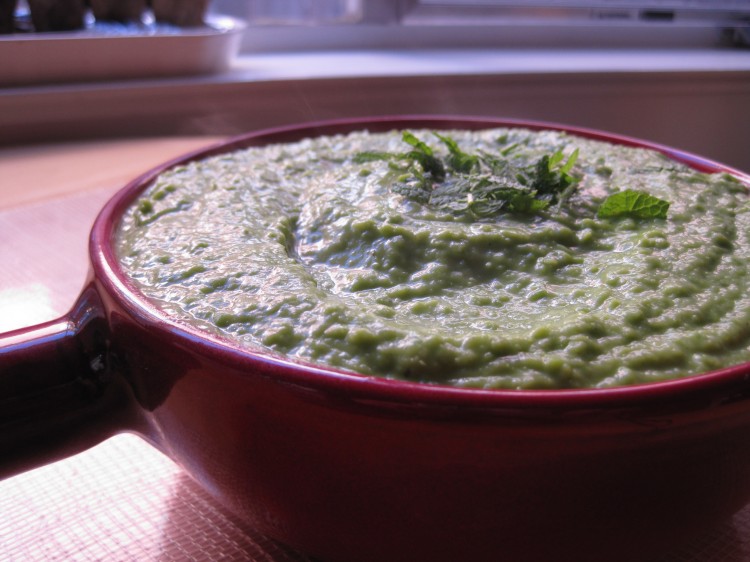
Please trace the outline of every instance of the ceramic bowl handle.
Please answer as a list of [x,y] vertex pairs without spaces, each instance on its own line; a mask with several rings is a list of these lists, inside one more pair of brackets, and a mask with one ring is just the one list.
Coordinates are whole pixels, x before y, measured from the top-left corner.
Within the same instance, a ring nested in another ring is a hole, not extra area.
[[114,434],[123,423],[123,413],[126,402],[121,379],[107,363],[108,331],[98,296],[90,286],[83,292],[76,305],[67,316],[50,322],[0,335],[0,479],[82,451]]

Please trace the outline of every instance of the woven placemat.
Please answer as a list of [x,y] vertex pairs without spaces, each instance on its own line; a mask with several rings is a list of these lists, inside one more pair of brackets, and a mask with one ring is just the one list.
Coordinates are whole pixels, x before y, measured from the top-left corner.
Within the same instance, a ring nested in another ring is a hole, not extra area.
[[[79,455],[0,482],[0,560],[17,562],[76,561],[84,562],[103,561],[181,562],[189,561],[314,562],[310,558],[254,531],[222,508],[169,459],[136,436],[126,434],[117,436]],[[667,556],[657,562],[744,562],[750,559],[750,509],[750,505],[727,523],[700,536],[689,536]]]
[[248,528],[220,507],[170,460],[135,436],[121,435],[77,456],[0,482],[0,561],[17,561],[197,561],[310,562],[307,558]]

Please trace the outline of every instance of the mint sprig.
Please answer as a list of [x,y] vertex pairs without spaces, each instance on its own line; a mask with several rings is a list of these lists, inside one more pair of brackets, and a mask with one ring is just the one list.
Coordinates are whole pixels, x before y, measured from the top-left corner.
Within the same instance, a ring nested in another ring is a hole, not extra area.
[[600,218],[608,218],[629,217],[641,219],[666,219],[670,203],[666,201],[653,196],[644,191],[627,189],[608,196],[601,205],[598,210],[597,215]]
[[[391,167],[390,177],[395,179],[391,185],[391,190],[417,202],[476,216],[488,216],[499,212],[530,213],[541,211],[551,204],[564,201],[578,182],[570,173],[578,155],[576,149],[563,164],[564,156],[562,150],[550,155],[545,155],[532,165],[520,164],[507,158],[508,152],[505,148],[497,155],[485,153],[470,154],[463,151],[455,140],[445,134],[433,133],[447,148],[448,154],[445,159],[439,158],[430,146],[408,131],[403,131],[402,140],[413,148],[406,153],[360,152],[353,157],[356,164],[379,160],[390,161]],[[405,162],[404,166],[399,167],[397,162]]]
[[[439,158],[435,157],[432,148],[409,131],[403,131],[402,140],[414,148],[410,151],[402,153],[395,153],[379,151],[362,151],[354,155],[353,162],[361,164],[381,160],[393,162],[406,161],[406,168],[402,171],[410,171],[417,175],[422,176],[426,174],[435,181],[444,181],[446,173],[445,166]],[[414,166],[419,164],[419,170]]]
[[[519,163],[518,158],[509,158],[508,154],[517,147],[517,143],[504,147],[496,155],[482,150],[477,155],[463,152],[455,140],[438,132],[432,133],[447,147],[448,155],[442,160],[428,144],[408,131],[403,131],[402,140],[412,148],[406,152],[398,153],[370,151],[357,153],[354,157],[356,164],[379,160],[388,160],[391,170],[384,180],[390,182],[392,191],[413,201],[477,217],[486,217],[500,212],[523,213],[536,213],[556,203],[559,209],[578,187],[579,179],[571,174],[579,155],[577,148],[566,158],[562,150],[541,156],[535,163]],[[642,191],[628,189],[610,195],[602,204],[597,213],[598,218],[630,217],[640,219],[666,218],[670,203]],[[505,142],[507,138],[497,140]]]
[[434,156],[433,151],[426,143],[420,140],[413,134],[405,130],[402,134],[402,140],[413,147],[415,149],[404,155],[406,160],[412,160],[419,163],[425,173],[429,174],[436,181],[444,181],[446,173],[445,167],[441,160]]
[[455,140],[447,136],[440,135],[439,133],[435,132],[435,136],[443,142],[449,150],[450,155],[448,162],[450,168],[457,172],[464,173],[471,173],[478,165],[478,156],[468,154],[462,151]]

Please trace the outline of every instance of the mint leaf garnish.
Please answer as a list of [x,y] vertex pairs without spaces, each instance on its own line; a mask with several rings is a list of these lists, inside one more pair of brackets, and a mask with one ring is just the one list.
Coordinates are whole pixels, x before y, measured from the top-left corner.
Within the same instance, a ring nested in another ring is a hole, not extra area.
[[[578,187],[579,179],[570,174],[580,153],[576,148],[566,159],[562,150],[541,156],[536,162],[519,162],[519,158],[507,157],[518,145],[514,143],[498,150],[498,155],[479,150],[479,154],[469,154],[463,151],[455,140],[437,132],[432,133],[447,147],[448,155],[444,158],[438,157],[430,146],[408,131],[402,131],[402,140],[412,148],[408,152],[398,153],[372,151],[359,153],[354,156],[354,163],[365,163],[378,160],[388,161],[390,170],[382,180],[389,183],[392,191],[416,202],[478,217],[486,217],[500,212],[533,213],[546,209],[552,204],[562,205]],[[670,203],[642,191],[627,189],[611,195],[604,200],[597,212],[599,218],[631,217],[640,219],[666,218]],[[508,137],[501,137],[497,143],[505,144]]]
[[376,161],[405,161],[411,164],[418,163],[421,167],[423,173],[429,174],[437,181],[442,181],[445,177],[445,168],[442,162],[434,156],[431,148],[425,143],[408,131],[404,131],[402,135],[403,140],[415,149],[405,153],[394,153],[378,151],[362,151],[354,155],[353,162],[361,164]]
[[670,203],[666,201],[653,196],[643,191],[627,189],[613,194],[607,197],[598,209],[597,216],[601,218],[629,217],[642,219],[657,218],[663,219],[666,218]]
[[[579,151],[577,147],[571,154],[566,162],[559,170],[560,173],[565,176],[572,180],[572,178],[569,173],[576,161],[579,155]],[[557,151],[560,155],[560,160],[562,160],[562,151]]]
[[463,173],[469,173],[478,165],[478,157],[475,155],[470,155],[462,151],[455,140],[449,137],[434,133],[436,137],[440,139],[448,148],[450,155],[448,162],[449,166],[455,171]]
[[441,161],[433,155],[432,149],[424,142],[420,140],[412,133],[406,130],[402,134],[402,140],[415,148],[404,156],[407,159],[414,160],[420,164],[425,173],[429,173],[435,181],[442,181],[445,177],[445,167]]
[[375,151],[364,151],[358,153],[353,157],[353,161],[360,164],[369,162],[385,160],[386,161],[390,161],[395,159],[400,156],[392,153]]
[[569,173],[578,157],[578,150],[576,149],[569,157],[565,164],[560,165],[564,156],[562,151],[560,150],[551,155],[545,155],[540,158],[535,167],[535,173],[533,179],[532,186],[540,194],[549,196],[550,199],[557,200],[557,196],[563,193],[576,180]]
[[578,180],[569,174],[579,154],[576,149],[563,164],[564,155],[561,150],[549,155],[544,155],[536,163],[520,162],[507,156],[519,145],[515,143],[498,150],[500,154],[490,154],[481,150],[477,155],[462,151],[455,139],[436,132],[432,132],[447,148],[448,156],[440,159],[429,145],[408,131],[402,131],[402,140],[412,148],[408,152],[396,153],[371,151],[358,153],[353,157],[356,164],[382,160],[388,161],[390,170],[382,180],[389,183],[392,191],[416,202],[478,217],[485,217],[499,212],[532,213],[546,209],[553,203],[562,204],[577,186]]
[[456,212],[466,212],[477,217],[487,217],[502,211],[517,213],[529,213],[544,210],[550,202],[537,199],[534,191],[516,182],[510,177],[502,177],[486,174],[460,177],[437,185],[429,195],[429,203],[438,207],[452,210]]

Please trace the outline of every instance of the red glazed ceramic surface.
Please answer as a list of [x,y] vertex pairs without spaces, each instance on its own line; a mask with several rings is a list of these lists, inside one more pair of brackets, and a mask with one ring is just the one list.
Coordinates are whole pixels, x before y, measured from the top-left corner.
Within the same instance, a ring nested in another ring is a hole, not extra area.
[[106,206],[93,228],[90,245],[91,282],[67,318],[0,336],[0,474],[9,475],[86,448],[119,431],[136,431],[179,463],[212,494],[263,532],[326,561],[583,560],[643,559],[680,536],[729,516],[750,500],[750,366],[745,365],[680,380],[604,390],[542,391],[479,391],[364,377],[253,353],[165,317],[136,292],[120,271],[110,243],[121,212],[156,175],[174,164],[243,147],[366,128],[373,131],[407,127],[478,128],[501,126],[560,129],[596,139],[653,148],[705,172],[728,171],[750,186],[750,177],[701,158],[636,140],[586,130],[535,123],[466,118],[408,117],[322,123],[258,132],[192,154],[151,171],[130,184]]

